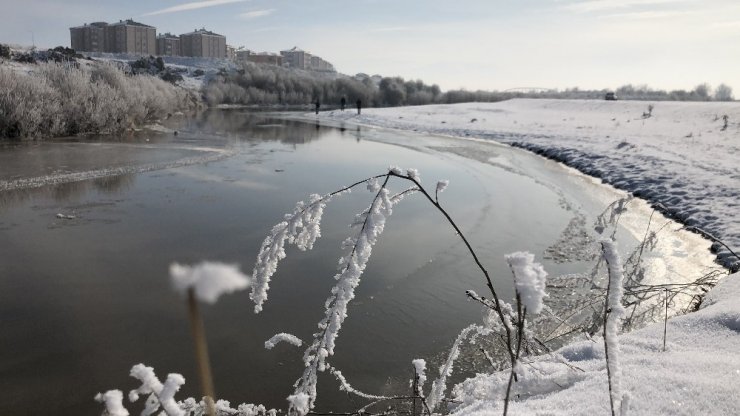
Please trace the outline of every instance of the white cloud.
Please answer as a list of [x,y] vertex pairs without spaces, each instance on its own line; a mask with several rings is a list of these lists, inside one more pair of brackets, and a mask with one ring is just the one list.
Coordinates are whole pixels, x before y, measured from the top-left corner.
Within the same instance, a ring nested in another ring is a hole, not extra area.
[[239,14],[239,17],[246,20],[253,19],[270,15],[276,11],[276,9],[265,9],[261,10],[255,10],[246,12]]
[[646,20],[661,19],[695,14],[695,12],[689,11],[644,11],[642,12],[638,12],[618,13],[601,16],[602,18],[615,19],[624,19],[629,20],[633,19],[638,20]]
[[204,0],[194,2],[186,3],[147,13],[144,14],[144,16],[150,16],[170,13],[193,10],[217,6],[234,3],[238,3],[245,2],[251,0]]
[[414,29],[411,27],[404,27],[400,26],[398,27],[388,27],[374,28],[367,31],[370,32],[396,32],[409,31]]
[[663,5],[679,3],[684,3],[691,0],[586,0],[570,3],[564,6],[568,10],[580,13],[595,12],[618,9],[625,9],[640,6],[646,6]]

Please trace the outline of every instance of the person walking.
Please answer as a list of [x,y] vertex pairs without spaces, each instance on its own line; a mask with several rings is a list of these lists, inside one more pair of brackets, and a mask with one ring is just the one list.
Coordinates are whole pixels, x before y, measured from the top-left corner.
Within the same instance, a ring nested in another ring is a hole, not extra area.
[[361,113],[362,103],[361,99],[357,99],[356,104],[357,110],[357,114],[360,115]]
[[341,111],[345,111],[346,99],[345,97],[342,97],[340,101]]
[[318,116],[319,113],[320,105],[320,101],[317,97],[315,104],[315,111]]

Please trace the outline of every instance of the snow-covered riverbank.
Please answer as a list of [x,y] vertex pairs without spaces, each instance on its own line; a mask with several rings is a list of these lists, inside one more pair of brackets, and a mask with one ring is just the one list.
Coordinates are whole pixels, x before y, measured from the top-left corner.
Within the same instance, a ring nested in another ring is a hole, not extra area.
[[[338,111],[323,113],[319,118],[400,129],[493,140],[525,148],[558,160],[648,200],[687,225],[696,226],[720,238],[736,253],[740,247],[739,201],[740,193],[740,105],[733,103],[656,103],[650,110],[646,102],[560,101],[555,100],[514,100],[495,104],[479,103],[365,110],[363,115]],[[623,405],[623,414],[658,415],[733,415],[740,407],[736,386],[740,378],[740,359],[736,353],[740,348],[740,272],[721,281],[706,297],[699,312],[670,319],[667,329],[667,349],[662,351],[663,324],[655,324],[620,337],[622,385],[626,400]],[[543,356],[522,367],[524,375],[515,388],[511,414],[586,415],[610,413],[603,343],[598,339],[570,344],[551,356]],[[455,414],[484,415],[501,413],[508,372],[479,375],[456,386],[454,399],[463,402],[455,408]],[[718,261],[729,267],[738,267],[740,260],[726,248],[717,244]]]
[[[369,125],[463,137],[487,139],[522,147],[561,161],[603,181],[661,206],[661,210],[685,224],[698,227],[720,238],[736,252],[740,251],[740,222],[737,218],[740,207],[740,103],[726,103],[657,102],[650,111],[650,103],[640,101],[538,100],[519,99],[496,103],[473,103],[395,108],[367,109],[359,116],[353,111],[335,111],[323,113],[318,117]],[[740,261],[725,248],[716,244],[718,261],[728,267],[740,267]],[[724,130],[724,115],[728,115],[728,126]]]

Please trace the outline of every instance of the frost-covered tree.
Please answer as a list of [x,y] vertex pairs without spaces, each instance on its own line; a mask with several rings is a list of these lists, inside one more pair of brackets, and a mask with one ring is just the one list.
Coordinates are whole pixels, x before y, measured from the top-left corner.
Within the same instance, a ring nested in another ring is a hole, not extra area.
[[734,97],[733,96],[733,91],[731,87],[723,83],[715,88],[714,99],[717,101],[733,101]]

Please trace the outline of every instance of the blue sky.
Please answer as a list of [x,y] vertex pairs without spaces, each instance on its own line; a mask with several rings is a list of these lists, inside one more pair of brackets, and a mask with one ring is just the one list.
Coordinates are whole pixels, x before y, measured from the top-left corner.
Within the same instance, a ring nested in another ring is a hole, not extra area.
[[568,88],[615,88],[626,83],[643,84],[666,89],[690,89],[703,81],[715,86],[722,82],[729,83],[740,96],[740,0],[385,0],[147,0],[0,0],[0,8],[7,17],[0,26],[0,42],[30,44],[32,35],[39,46],[69,45],[69,27],[92,21],[113,21],[129,18],[178,34],[203,27],[225,35],[229,44],[259,51],[277,51],[297,46],[330,60],[342,72],[396,75],[438,84],[443,88],[502,89],[521,87]]

